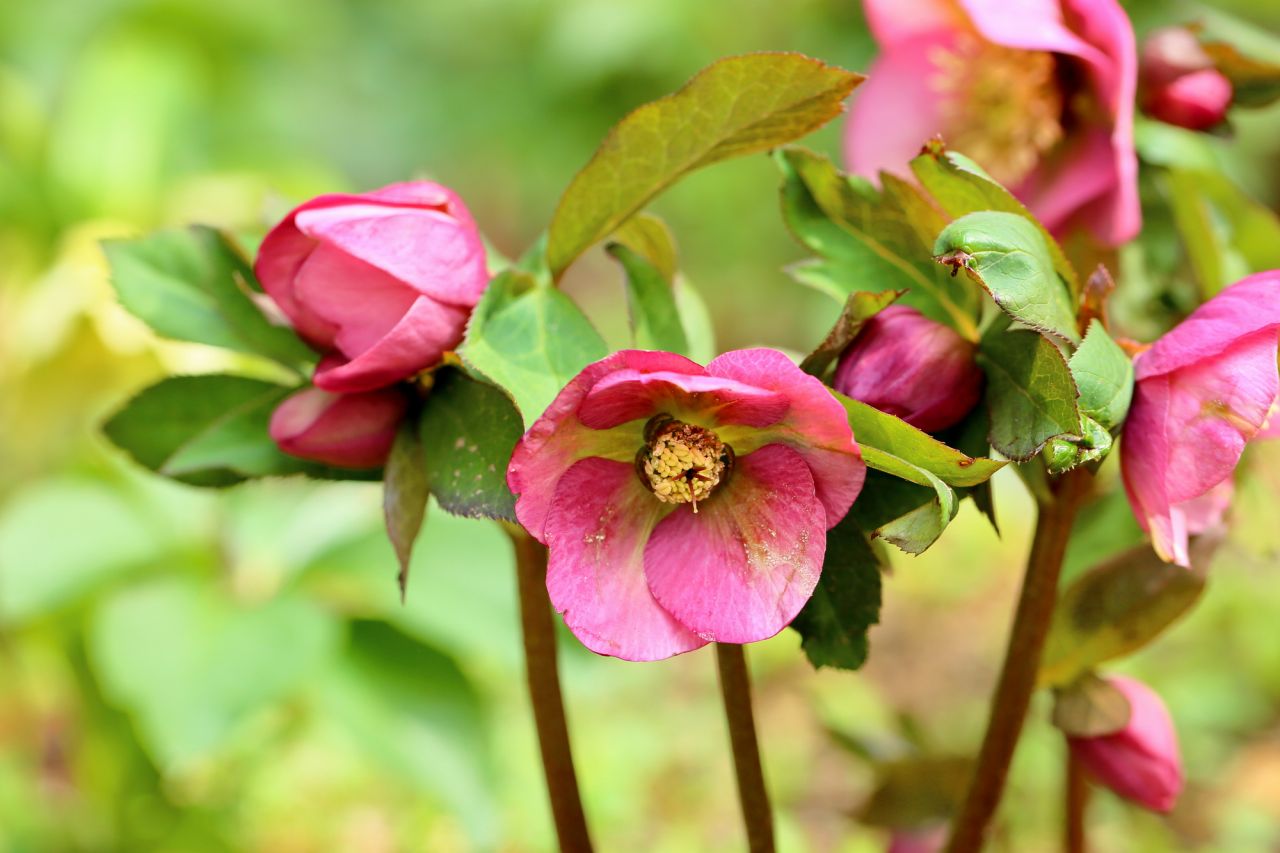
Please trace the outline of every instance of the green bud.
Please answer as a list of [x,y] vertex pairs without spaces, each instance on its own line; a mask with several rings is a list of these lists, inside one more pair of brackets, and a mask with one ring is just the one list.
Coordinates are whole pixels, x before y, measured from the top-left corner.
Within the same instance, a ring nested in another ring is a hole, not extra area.
[[1055,438],[1048,443],[1043,452],[1049,472],[1053,474],[1060,474],[1074,467],[1079,461],[1079,449],[1073,442],[1060,438]]

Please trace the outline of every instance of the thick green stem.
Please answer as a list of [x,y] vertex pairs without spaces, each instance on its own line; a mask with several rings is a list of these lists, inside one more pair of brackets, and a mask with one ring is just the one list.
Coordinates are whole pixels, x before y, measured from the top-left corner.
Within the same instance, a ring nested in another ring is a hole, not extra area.
[[716,648],[721,690],[731,743],[739,797],[750,853],[773,853],[775,846],[772,811],[762,769],[744,650],[741,645],[717,643]]
[[547,549],[522,530],[512,525],[503,525],[512,541],[515,555],[522,630],[526,664],[527,685],[538,738],[545,778],[560,848],[567,853],[590,853],[592,846],[583,810],[573,761],[558,672],[554,623],[546,589]]
[[1085,818],[1089,794],[1088,784],[1083,768],[1068,746],[1065,755],[1064,806],[1064,832],[1063,841],[1065,853],[1087,853]]
[[1053,486],[1051,499],[1041,507],[1005,657],[993,697],[988,724],[967,794],[953,823],[947,853],[976,853],[983,845],[990,822],[996,812],[1035,686],[1044,643],[1052,620],[1060,571],[1076,513],[1089,487],[1091,476],[1083,467],[1064,474]]

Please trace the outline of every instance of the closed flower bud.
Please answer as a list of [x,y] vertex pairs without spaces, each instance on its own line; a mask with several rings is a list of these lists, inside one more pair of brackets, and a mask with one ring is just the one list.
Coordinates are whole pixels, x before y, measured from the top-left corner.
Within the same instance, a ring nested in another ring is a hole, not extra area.
[[315,386],[337,394],[371,391],[399,382],[440,363],[444,352],[460,345],[468,318],[489,280],[480,234],[459,196],[441,185],[420,181],[392,185],[364,194],[319,196],[294,209],[263,240],[254,269],[265,290],[304,340],[324,356],[314,376]]
[[841,357],[834,378],[834,387],[844,394],[900,418],[926,432],[938,432],[962,420],[980,399],[983,375],[974,360],[975,347],[950,328],[927,318],[911,307],[894,305],[887,308],[868,321],[859,335]]
[[1093,779],[1121,796],[1153,811],[1164,813],[1172,809],[1183,785],[1183,775],[1176,735],[1170,715],[1158,695],[1144,684],[1130,678],[1114,677],[1107,680],[1126,697],[1130,706],[1130,718],[1124,728],[1113,734],[1096,737],[1069,737],[1068,741],[1073,754]]
[[1194,34],[1185,29],[1173,27],[1157,30],[1144,42],[1141,66],[1142,102],[1146,112],[1164,122],[1193,130],[1206,130],[1218,124],[1224,119],[1233,97],[1233,88],[1227,78],[1217,70]]
[[288,397],[274,410],[269,427],[272,438],[283,451],[301,458],[347,468],[377,468],[385,463],[407,405],[407,399],[400,390],[394,388],[358,394],[334,394],[315,388],[307,388]]

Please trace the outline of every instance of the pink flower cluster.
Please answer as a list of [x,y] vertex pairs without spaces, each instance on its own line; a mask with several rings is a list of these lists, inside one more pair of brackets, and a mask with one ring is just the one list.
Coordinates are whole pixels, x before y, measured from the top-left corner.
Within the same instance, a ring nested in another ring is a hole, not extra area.
[[455,193],[433,182],[397,183],[363,195],[322,195],[294,209],[265,237],[254,268],[264,288],[303,339],[322,355],[310,388],[292,395],[278,407],[271,421],[271,435],[282,449],[297,456],[344,467],[376,467],[384,462],[409,401],[398,384],[439,363],[444,353],[460,344],[467,320],[489,279],[482,240],[470,214]]

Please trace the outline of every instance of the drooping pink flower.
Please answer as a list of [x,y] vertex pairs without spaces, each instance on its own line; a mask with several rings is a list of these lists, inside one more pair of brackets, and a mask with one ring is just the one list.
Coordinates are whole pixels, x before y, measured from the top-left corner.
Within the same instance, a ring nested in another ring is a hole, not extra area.
[[1123,797],[1156,812],[1165,813],[1172,809],[1183,786],[1183,773],[1176,733],[1169,712],[1158,695],[1141,682],[1125,677],[1111,677],[1106,680],[1124,695],[1130,706],[1130,719],[1123,729],[1113,734],[1096,737],[1068,737],[1069,748],[1085,769],[1096,781]]
[[821,384],[775,350],[755,349],[728,352],[702,367],[684,357],[664,352],[622,351],[586,367],[561,393],[516,446],[507,474],[520,523],[550,550],[547,583],[551,600],[575,635],[593,652],[633,660],[658,660],[714,642],[745,643],[769,638],[788,625],[811,595],[821,570],[827,530],[843,518],[861,488],[866,471],[842,407]]
[[409,182],[357,195],[334,194],[317,197],[292,210],[263,240],[254,269],[263,286],[303,339],[324,355],[313,380],[320,389],[344,393],[368,391],[398,382],[440,362],[443,353],[460,344],[468,317],[489,279],[480,234],[462,202],[453,191],[431,182]]
[[1150,532],[1156,552],[1166,560],[1189,566],[1188,540],[1211,516],[1221,517],[1223,503],[1219,494],[1217,510],[1198,500],[1231,477],[1246,443],[1259,435],[1280,394],[1277,354],[1280,331],[1280,270],[1253,275],[1221,291],[1135,360],[1136,382],[1132,405],[1124,427],[1121,449],[1122,474],[1131,505],[1140,524]]
[[398,387],[351,394],[335,394],[312,387],[296,392],[284,400],[273,413],[269,428],[272,438],[282,450],[297,457],[348,468],[376,468],[385,463],[395,437],[398,426],[407,409],[407,397]]
[[1233,87],[1229,80],[1215,68],[1211,58],[1191,31],[1180,27],[1170,27],[1154,31],[1144,42],[1141,56],[1140,75],[1143,108],[1146,112],[1164,122],[1194,130],[1207,130],[1223,121],[1233,98]]
[[1088,227],[1101,242],[1115,246],[1135,236],[1141,224],[1132,121],[1137,74],[1135,38],[1128,18],[1116,0],[864,0],[868,23],[882,50],[854,99],[844,139],[848,169],[873,179],[881,169],[901,174],[925,141],[940,133],[952,149],[970,156],[1023,200],[1050,230],[1060,234],[1077,226]]
[[977,403],[981,394],[983,374],[974,359],[976,347],[949,327],[925,317],[917,310],[906,306],[891,305],[872,317],[863,327],[858,336],[841,356],[834,376],[833,385],[841,393],[898,417],[926,432],[936,432],[958,423]]

